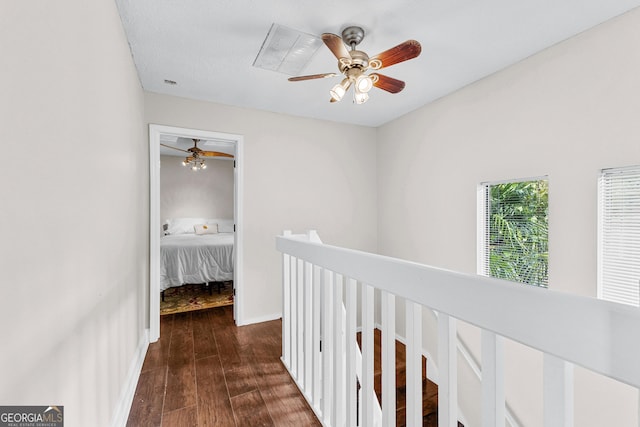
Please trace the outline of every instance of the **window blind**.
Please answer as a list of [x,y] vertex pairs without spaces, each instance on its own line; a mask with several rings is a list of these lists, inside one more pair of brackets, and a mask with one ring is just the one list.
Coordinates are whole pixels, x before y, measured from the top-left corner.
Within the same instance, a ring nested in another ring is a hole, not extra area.
[[602,171],[599,181],[598,272],[598,297],[610,301],[638,306],[640,302],[640,166],[628,168],[606,169]]
[[526,284],[548,287],[548,181],[544,179],[537,180],[494,183],[485,183],[481,186],[484,197],[480,222],[482,229],[480,236],[481,263],[480,274]]

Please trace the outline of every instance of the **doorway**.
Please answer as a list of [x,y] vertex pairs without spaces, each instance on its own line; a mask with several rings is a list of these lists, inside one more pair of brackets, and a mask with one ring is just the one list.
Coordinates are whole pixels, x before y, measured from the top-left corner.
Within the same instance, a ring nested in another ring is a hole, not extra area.
[[160,240],[161,236],[160,199],[160,145],[162,136],[179,137],[208,140],[219,140],[231,142],[235,145],[234,174],[234,221],[235,225],[234,242],[234,303],[233,307],[234,320],[237,325],[243,325],[243,308],[243,261],[242,257],[243,251],[242,203],[243,185],[243,135],[151,124],[149,125],[150,193],[149,248],[150,257],[149,292],[149,339],[151,343],[157,341],[160,335]]

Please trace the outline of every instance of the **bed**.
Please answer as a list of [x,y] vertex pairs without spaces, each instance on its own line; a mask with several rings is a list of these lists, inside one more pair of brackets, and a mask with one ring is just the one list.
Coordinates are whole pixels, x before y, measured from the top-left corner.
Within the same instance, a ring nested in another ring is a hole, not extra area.
[[[206,220],[180,219],[184,221],[173,220],[173,228],[170,219],[160,243],[160,288],[162,292],[168,288],[191,284],[215,282],[223,282],[233,280],[234,270],[234,235],[232,225],[224,224],[219,220]],[[193,222],[193,225],[180,228],[175,226],[178,223]]]

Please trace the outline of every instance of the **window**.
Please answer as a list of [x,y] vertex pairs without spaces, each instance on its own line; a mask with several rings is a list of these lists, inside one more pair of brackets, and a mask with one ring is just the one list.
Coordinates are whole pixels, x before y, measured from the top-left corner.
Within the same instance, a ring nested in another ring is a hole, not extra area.
[[640,276],[640,166],[628,168],[606,169],[602,171],[599,181],[598,265],[598,297],[606,300],[638,306],[639,302]]
[[490,183],[481,184],[478,198],[480,205],[479,250],[479,273],[484,275],[526,284],[544,287],[548,287],[548,181],[543,179],[510,182]]

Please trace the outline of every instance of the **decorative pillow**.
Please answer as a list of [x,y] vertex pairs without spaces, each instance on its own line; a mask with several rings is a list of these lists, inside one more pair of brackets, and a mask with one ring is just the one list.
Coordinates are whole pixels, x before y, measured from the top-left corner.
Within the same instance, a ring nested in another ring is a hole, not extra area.
[[218,232],[218,228],[217,224],[196,224],[198,225],[194,225],[195,233],[195,234],[199,235],[208,234],[217,234]]
[[173,235],[178,234],[190,234],[194,233],[194,226],[197,224],[202,224],[206,223],[206,220],[202,218],[175,218],[173,219],[168,219],[166,223],[167,223],[167,229],[165,230],[165,234]]

